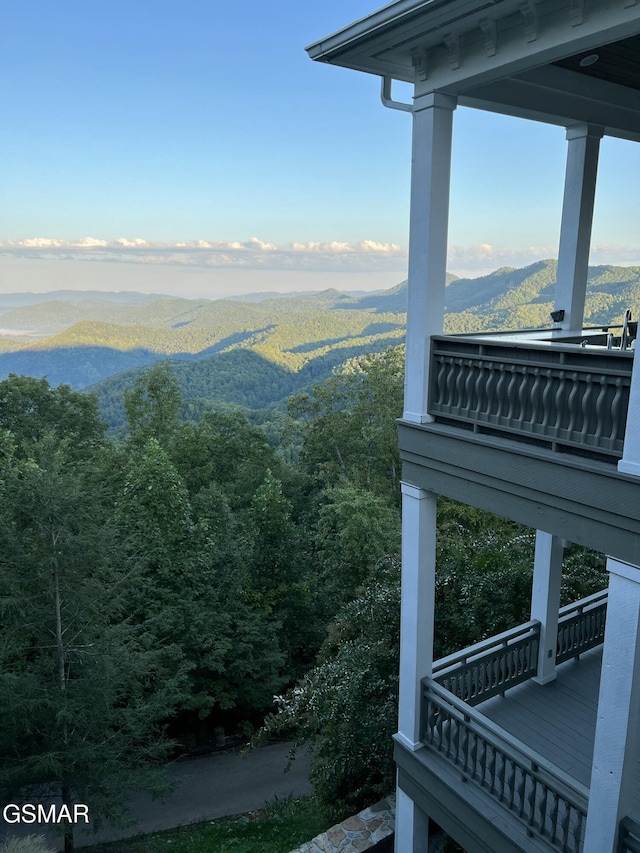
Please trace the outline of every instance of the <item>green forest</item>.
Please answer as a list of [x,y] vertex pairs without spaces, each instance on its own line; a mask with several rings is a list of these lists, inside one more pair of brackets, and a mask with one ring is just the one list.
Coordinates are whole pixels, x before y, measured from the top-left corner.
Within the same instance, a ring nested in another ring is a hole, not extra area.
[[[404,347],[351,357],[318,383],[311,374],[281,412],[248,416],[236,406],[215,409],[183,399],[184,381],[169,361],[158,362],[120,387],[123,426],[120,433],[108,432],[95,395],[16,373],[0,382],[0,562],[0,793],[8,803],[21,792],[47,787],[66,803],[73,798],[91,805],[91,814],[116,823],[125,821],[127,792],[143,787],[162,795],[167,783],[162,771],[167,759],[210,745],[217,727],[255,744],[274,734],[311,744],[313,788],[329,819],[339,819],[380,798],[393,788],[392,735],[396,726],[399,631],[400,471],[395,422],[402,409]],[[439,509],[436,650],[438,657],[528,619],[533,559],[533,531],[443,499]],[[563,604],[606,586],[601,558],[575,547],[565,552]],[[244,384],[248,408],[261,407],[260,385],[268,381],[258,373],[252,397]],[[262,363],[254,351],[227,354],[244,359],[247,377]],[[243,373],[241,361],[229,363],[226,382]],[[72,828],[65,839],[65,853],[73,853]]]

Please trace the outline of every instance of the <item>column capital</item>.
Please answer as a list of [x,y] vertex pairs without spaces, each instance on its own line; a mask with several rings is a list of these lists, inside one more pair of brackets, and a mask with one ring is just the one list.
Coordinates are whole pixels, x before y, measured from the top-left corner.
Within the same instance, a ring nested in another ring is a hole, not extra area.
[[401,481],[401,489],[402,495],[418,500],[424,500],[434,494],[426,490],[406,482]]
[[413,113],[427,109],[438,108],[448,109],[452,111],[456,109],[457,105],[457,98],[437,92],[431,92],[427,94],[418,96],[414,98]]
[[608,572],[638,584],[640,584],[640,567],[633,564],[623,562],[614,558],[608,557],[606,567]]
[[595,125],[587,123],[582,123],[568,127],[566,128],[566,139],[569,141],[573,139],[590,137],[588,138],[600,139],[604,136],[604,127],[599,125]]

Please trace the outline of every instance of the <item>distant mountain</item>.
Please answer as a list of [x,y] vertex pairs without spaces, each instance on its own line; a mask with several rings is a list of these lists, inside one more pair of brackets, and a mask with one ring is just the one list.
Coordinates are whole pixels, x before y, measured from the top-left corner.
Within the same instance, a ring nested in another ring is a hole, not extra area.
[[[403,342],[406,319],[407,286],[405,282],[385,291],[349,294],[332,289],[304,294],[264,294],[262,299],[218,300],[172,298],[134,294],[83,294],[60,291],[43,300],[39,294],[24,294],[25,304],[3,309],[0,295],[0,328],[11,333],[0,333],[0,377],[17,371],[36,376],[47,375],[52,383],[68,382],[78,389],[94,385],[104,401],[116,399],[125,383],[133,380],[140,369],[158,359],[169,357],[174,361],[188,405],[199,407],[233,403],[253,407],[283,405],[288,395],[326,377],[333,367],[351,356]],[[475,280],[447,276],[445,329],[447,333],[549,327],[558,263],[547,259],[521,269],[503,268]],[[591,267],[585,313],[588,326],[619,323],[628,307],[636,318],[640,312],[640,267]],[[10,300],[18,295],[4,294]]]
[[[458,279],[447,286],[446,305],[446,331],[450,333],[493,330],[549,327],[550,313],[553,309],[554,291],[557,275],[557,261],[544,260],[520,269],[502,268],[487,276],[475,279]],[[640,267],[597,266],[589,269],[584,325],[621,324],[625,309],[630,308],[636,318],[640,312]]]
[[146,294],[130,291],[91,291],[57,290],[43,293],[29,292],[0,293],[0,309],[17,307],[36,304],[45,301],[54,301],[59,300],[67,302],[109,302],[133,304],[142,304],[146,302],[166,298],[159,294]]
[[268,291],[245,294],[226,297],[225,300],[237,302],[263,302],[267,300],[284,298],[289,297],[298,297],[310,295],[315,295],[321,291],[296,291],[290,292]]

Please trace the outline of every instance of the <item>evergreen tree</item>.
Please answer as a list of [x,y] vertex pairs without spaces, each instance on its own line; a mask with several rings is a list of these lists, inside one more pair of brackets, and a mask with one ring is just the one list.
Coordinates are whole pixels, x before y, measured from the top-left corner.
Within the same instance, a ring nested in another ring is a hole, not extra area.
[[[129,789],[148,786],[158,790],[165,785],[152,777],[153,765],[168,753],[162,723],[174,710],[180,688],[168,670],[162,653],[147,641],[143,627],[130,622],[127,610],[127,578],[122,569],[109,508],[87,475],[85,463],[72,463],[55,435],[46,435],[33,445],[27,459],[4,458],[2,467],[0,521],[0,714],[4,722],[0,734],[0,788],[7,802],[30,789],[34,796],[45,787],[68,807],[73,800],[89,804],[92,817],[119,820],[124,816],[124,796]],[[73,851],[73,827],[69,824],[65,838],[65,853]]]
[[178,382],[168,361],[163,361],[155,364],[136,379],[132,387],[124,392],[124,405],[132,440],[137,444],[143,443],[150,438],[154,438],[162,444],[166,444],[177,427],[177,418],[182,399]]

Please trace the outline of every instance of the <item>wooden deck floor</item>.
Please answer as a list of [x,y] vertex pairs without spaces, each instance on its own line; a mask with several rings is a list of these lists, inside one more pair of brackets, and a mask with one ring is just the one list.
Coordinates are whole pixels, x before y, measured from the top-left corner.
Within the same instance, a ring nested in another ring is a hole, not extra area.
[[528,681],[509,690],[505,695],[490,699],[477,706],[477,710],[489,718],[584,785],[589,787],[592,763],[602,656],[602,646],[583,654],[578,660],[568,661],[557,668],[557,680],[544,686]]

